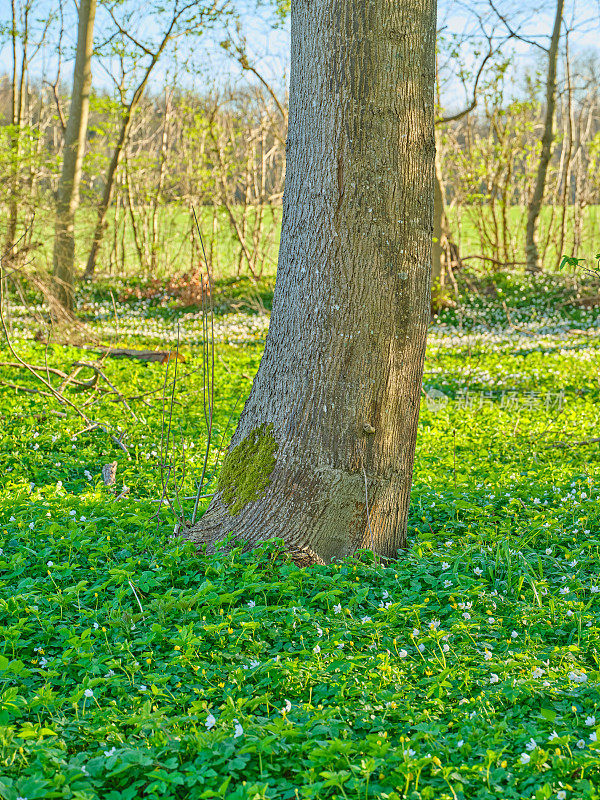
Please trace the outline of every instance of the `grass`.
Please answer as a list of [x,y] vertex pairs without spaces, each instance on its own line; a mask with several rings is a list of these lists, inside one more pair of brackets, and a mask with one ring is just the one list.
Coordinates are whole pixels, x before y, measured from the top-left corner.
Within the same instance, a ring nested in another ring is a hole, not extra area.
[[[162,204],[157,213],[158,248],[157,266],[150,276],[151,226],[151,209],[138,209],[139,242],[142,248],[147,276],[160,279],[197,268],[199,263],[199,244],[197,237],[193,257],[190,248],[190,234],[193,223],[189,209],[178,203]],[[246,261],[241,257],[241,246],[226,209],[206,205],[196,209],[207,253],[215,278],[224,279],[249,274]],[[141,272],[139,256],[129,214],[121,209],[109,213],[106,232],[101,247],[97,270],[116,275],[124,275],[133,281]],[[281,218],[280,208],[275,213],[267,206],[263,214],[263,232],[257,247],[258,263],[257,270],[266,278],[274,278],[278,250]],[[52,271],[52,258],[54,211],[52,203],[38,208],[32,238],[36,244],[35,255],[37,263]],[[83,272],[91,246],[96,218],[96,209],[83,204],[76,214],[76,262]],[[250,207],[247,213],[247,228],[245,242],[250,253],[256,253],[251,235],[256,212]],[[235,206],[232,211],[241,231],[243,228],[243,206]],[[241,270],[237,269],[241,259]]]
[[[497,203],[493,212],[488,201],[480,203],[458,205],[447,209],[450,227],[461,256],[467,258],[475,253],[508,262],[516,261],[522,264],[526,262],[525,237],[527,210],[524,206],[510,205],[504,215],[501,203]],[[538,240],[540,259],[548,271],[557,270],[563,255],[573,253],[575,236],[574,207],[569,205],[565,218],[564,243],[561,250],[562,211],[558,207],[546,206],[542,208],[539,219]],[[583,211],[578,256],[594,256],[600,215],[600,205],[591,205]],[[498,269],[491,263],[474,260],[469,263],[471,267],[478,263],[480,267],[486,266],[491,273]]]
[[[296,568],[273,542],[253,554],[223,553],[208,557],[173,536],[173,517],[158,505],[163,365],[122,361],[106,362],[112,381],[132,395],[158,390],[134,405],[138,423],[119,405],[101,399],[93,412],[120,432],[133,457],[129,461],[101,431],[83,433],[75,416],[58,417],[41,397],[2,389],[0,467],[0,798],[50,798],[244,798],[365,798],[451,800],[600,798],[600,622],[598,445],[553,446],[599,436],[598,311],[560,305],[555,283],[507,279],[499,285],[511,319],[498,299],[482,297],[437,318],[431,328],[419,433],[407,552],[392,567],[382,568],[366,553],[337,565]],[[117,335],[111,303],[98,296],[87,312],[100,338],[126,346],[175,346],[178,320],[184,358],[173,414],[179,464],[185,443],[187,472],[179,475],[184,496],[192,494],[203,451],[198,319],[191,313],[145,303],[120,304]],[[226,419],[239,414],[262,350],[266,319],[225,309],[217,319],[216,440],[230,435]],[[26,317],[15,316],[16,343],[23,356],[44,364],[44,346],[32,341]],[[54,367],[81,359],[81,350],[52,345],[47,356]],[[103,463],[118,461],[116,492],[104,487],[99,477]],[[1,379],[28,382],[9,368],[0,368]],[[208,490],[215,486],[218,470],[211,464]],[[131,494],[117,501],[124,482]]]
[[[495,230],[502,227],[501,220],[494,223],[489,205],[465,204],[459,207],[449,207],[447,211],[453,235],[462,256],[482,255],[523,262],[525,258],[525,233],[526,209],[513,205],[506,212],[507,240]],[[198,266],[198,253],[190,253],[190,231],[192,223],[189,209],[177,203],[166,203],[158,209],[157,228],[159,236],[157,267],[151,277],[163,280],[175,273],[183,273]],[[237,276],[241,255],[241,247],[225,207],[206,206],[198,207],[197,212],[214,278],[223,281]],[[115,219],[114,209],[109,215],[108,224],[98,261],[104,272],[127,277],[128,282],[135,281],[141,270],[129,214],[120,208]],[[277,263],[281,218],[280,208],[274,213],[268,206],[264,211],[264,224],[258,247],[264,277],[273,283]],[[544,206],[541,211],[539,236],[541,257],[547,269],[556,269],[562,256],[555,243],[559,241],[560,213],[556,208]],[[52,203],[40,207],[36,217],[33,239],[37,244],[36,261],[51,272],[54,213]],[[83,269],[90,249],[96,216],[96,209],[83,204],[77,214],[76,261]],[[584,209],[579,256],[594,256],[600,213],[600,206],[596,205]],[[143,208],[137,212],[139,232],[146,261],[145,267],[149,272],[151,211],[148,207],[145,222]],[[565,226],[564,253],[573,253],[573,207],[569,206]],[[256,212],[250,207],[247,216],[246,246],[253,254],[256,248],[252,240],[252,226]],[[492,273],[497,271],[497,266],[474,260],[469,265],[487,269]],[[243,206],[234,206],[233,212],[241,229],[243,213]],[[246,263],[242,257],[240,276],[249,275]],[[497,239],[505,249],[499,256],[493,244]],[[482,244],[479,227],[486,231]]]

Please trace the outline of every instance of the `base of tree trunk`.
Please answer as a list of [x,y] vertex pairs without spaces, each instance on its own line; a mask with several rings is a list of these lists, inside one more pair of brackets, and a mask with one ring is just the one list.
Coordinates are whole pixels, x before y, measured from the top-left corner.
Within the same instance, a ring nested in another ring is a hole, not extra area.
[[197,545],[206,545],[207,552],[214,552],[217,545],[235,547],[250,550],[269,539],[281,538],[293,560],[300,564],[327,563],[354,555],[357,550],[368,549],[385,560],[397,559],[398,550],[406,548],[406,519],[411,481],[401,474],[375,477],[359,472],[349,472],[323,466],[311,470],[302,462],[292,469],[284,457],[275,465],[269,486],[261,497],[247,504],[236,514],[231,514],[231,504],[224,503],[222,491],[216,494],[203,517],[183,535]]

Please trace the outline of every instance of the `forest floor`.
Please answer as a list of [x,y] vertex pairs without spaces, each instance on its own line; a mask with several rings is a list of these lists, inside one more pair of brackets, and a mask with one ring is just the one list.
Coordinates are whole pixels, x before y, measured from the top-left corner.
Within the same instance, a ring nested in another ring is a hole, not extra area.
[[[272,543],[258,553],[203,555],[173,536],[174,514],[159,502],[167,475],[169,496],[192,497],[203,460],[206,436],[203,406],[202,318],[197,309],[175,310],[167,299],[113,302],[107,294],[89,295],[79,307],[88,332],[78,341],[141,349],[179,349],[176,388],[171,402],[175,365],[106,358],[101,369],[129,403],[97,388],[64,394],[104,429],[89,430],[77,413],[42,395],[17,391],[6,383],[44,390],[25,370],[0,365],[0,796],[3,800],[155,798],[366,798],[450,800],[600,798],[600,540],[599,415],[600,310],[567,303],[546,284],[506,279],[501,286],[444,313],[432,323],[426,362],[407,552],[392,567],[382,568],[366,553],[340,564],[299,569]],[[215,488],[217,450],[230,436],[258,365],[268,324],[268,291],[259,303],[228,296],[215,319],[215,431],[205,494]],[[99,358],[97,350],[37,340],[31,311],[13,305],[9,320],[14,351],[28,362],[68,371],[74,362]],[[106,488],[101,478],[102,466],[117,461],[116,485]],[[16,357],[3,342],[0,359],[10,365]],[[183,512],[189,518],[194,500],[182,500]],[[62,379],[45,372],[55,388]],[[108,435],[123,441],[128,456]]]

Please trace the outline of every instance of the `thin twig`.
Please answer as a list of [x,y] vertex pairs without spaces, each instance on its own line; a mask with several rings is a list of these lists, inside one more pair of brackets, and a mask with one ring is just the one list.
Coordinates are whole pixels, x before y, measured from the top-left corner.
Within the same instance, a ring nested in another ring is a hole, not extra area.
[[[201,245],[208,278],[210,321],[210,351],[208,343],[208,326],[206,320],[207,313],[204,292],[202,296],[203,349],[202,350],[203,368],[203,404],[205,421],[207,428],[207,442],[204,455],[203,466],[200,480],[197,485],[197,492],[192,516],[191,525],[195,524],[197,517],[199,501],[204,483],[212,441],[214,398],[214,379],[215,361],[213,288],[212,279],[201,230],[198,221],[195,208],[192,208],[195,224]],[[209,354],[210,356],[210,374],[208,368]],[[207,400],[208,402],[208,417],[207,414]]]
[[117,437],[110,433],[105,426],[90,419],[78,406],[56,390],[43,376],[36,372],[32,366],[23,360],[15,350],[6,325],[3,309],[4,299],[2,285],[2,275],[3,269],[0,264],[0,323],[4,332],[9,349],[14,358],[50,391],[51,395],[60,403],[68,406],[74,410],[87,424],[92,426],[105,432],[118,447],[125,452],[128,458],[130,457],[127,449]]
[[128,582],[132,590],[137,602],[143,617],[145,620],[145,614],[138,596],[134,586],[130,579]]

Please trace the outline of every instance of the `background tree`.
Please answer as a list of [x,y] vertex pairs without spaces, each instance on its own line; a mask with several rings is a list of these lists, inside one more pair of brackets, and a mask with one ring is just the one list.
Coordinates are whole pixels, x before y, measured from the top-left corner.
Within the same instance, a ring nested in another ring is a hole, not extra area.
[[546,83],[546,104],[544,126],[541,142],[541,149],[533,195],[529,205],[526,232],[526,243],[527,269],[532,272],[541,270],[536,239],[536,231],[538,219],[542,205],[546,183],[546,177],[554,136],[554,119],[556,100],[556,77],[558,52],[564,4],[564,0],[557,0],[554,25],[548,52],[548,65]]
[[[474,76],[459,68],[460,79],[467,90],[467,83],[472,82],[470,100],[461,110],[447,115],[437,114],[435,119],[436,131],[436,147],[433,236],[431,281],[432,285],[432,310],[437,310],[443,305],[444,299],[443,294],[446,269],[452,269],[452,262],[456,263],[458,259],[458,249],[452,239],[452,235],[446,210],[445,187],[441,154],[442,138],[440,131],[444,125],[460,120],[472,112],[477,107],[479,84],[486,65],[495,52],[501,49],[507,40],[503,40],[499,46],[493,47],[491,35],[485,32],[483,20],[478,18],[480,29],[476,35],[476,43],[483,37],[487,43],[487,51],[482,59]],[[441,108],[440,70],[438,64],[436,85],[437,95],[437,104]],[[455,62],[458,58],[459,48],[455,42],[452,55]],[[459,45],[465,44],[463,38]]]
[[231,533],[248,547],[273,536],[281,536],[291,550],[304,552],[309,559],[332,560],[366,547],[383,556],[395,557],[405,540],[429,308],[434,168],[434,69],[436,13],[434,0],[365,1],[347,0],[298,0],[292,7],[291,30],[292,44],[287,171],[279,264],[270,328],[263,359],[222,469],[219,492],[190,536],[194,541],[212,543]]
[[515,31],[505,15],[498,11],[491,0],[490,4],[511,34],[517,38],[527,41],[547,53],[547,66],[545,88],[545,109],[540,153],[533,192],[528,204],[526,231],[526,248],[527,270],[531,272],[539,272],[541,267],[537,241],[537,226],[545,194],[548,166],[551,158],[554,139],[554,120],[556,105],[556,83],[558,58],[561,30],[563,20],[564,0],[557,0],[555,10],[554,22],[549,45],[547,49],[534,40],[528,40]]
[[93,276],[98,253],[106,227],[106,215],[113,196],[115,177],[128,141],[134,115],[150,78],[165,49],[174,37],[192,29],[201,28],[203,24],[217,13],[217,2],[210,3],[206,6],[199,6],[196,0],[187,3],[174,0],[170,16],[167,15],[166,26],[159,38],[158,44],[153,48],[132,35],[133,19],[138,9],[131,11],[126,21],[122,23],[117,19],[116,10],[109,9],[113,22],[122,41],[124,40],[138,50],[137,57],[148,59],[139,79],[128,100],[124,99],[125,92],[121,92],[123,104],[123,115],[118,137],[104,180],[104,188],[98,208],[92,243],[83,278],[90,280]]
[[53,264],[53,269],[58,297],[62,304],[69,310],[73,308],[73,289],[75,246],[75,235],[74,231],[75,213],[79,203],[79,190],[86,137],[92,76],[91,63],[93,48],[93,36],[96,7],[96,0],[80,0],[78,15],[78,36],[69,116],[65,131],[62,170],[58,186]]

